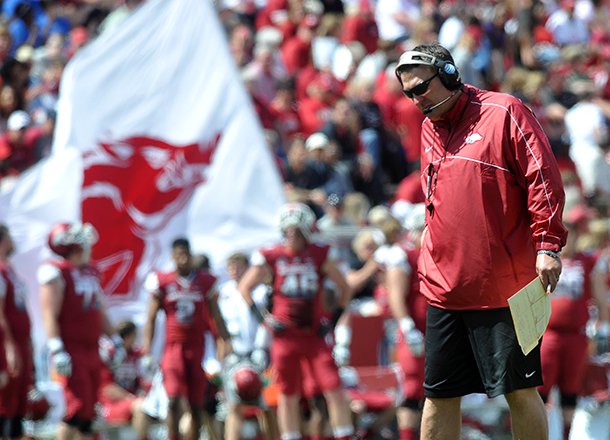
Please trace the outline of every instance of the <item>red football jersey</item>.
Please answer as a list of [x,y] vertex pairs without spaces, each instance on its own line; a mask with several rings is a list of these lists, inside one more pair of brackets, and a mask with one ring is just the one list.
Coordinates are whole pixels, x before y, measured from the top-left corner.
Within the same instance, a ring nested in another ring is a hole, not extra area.
[[100,283],[100,273],[91,265],[77,266],[63,259],[63,261],[50,261],[49,265],[57,269],[65,284],[63,301],[58,320],[61,337],[68,351],[75,347],[89,349],[93,349],[97,354],[98,341],[102,333],[101,300],[103,293]]
[[161,305],[166,314],[166,342],[173,343],[190,343],[203,347],[204,339],[204,333],[207,329],[206,308],[206,303],[209,293],[216,284],[216,277],[202,271],[193,272],[187,277],[181,277],[175,272],[157,273],[159,284],[157,293],[160,295]]
[[590,276],[594,263],[593,257],[585,254],[580,253],[570,258],[562,257],[562,270],[560,278],[556,288],[551,297],[551,309],[552,311],[548,328],[558,331],[569,331],[578,332],[583,330],[589,318],[588,308],[588,304],[591,298]]
[[14,339],[17,345],[30,344],[30,320],[26,308],[26,298],[27,294],[25,285],[17,276],[15,272],[7,262],[0,262],[0,294],[4,293],[4,313],[6,317]]
[[328,258],[329,246],[313,244],[308,244],[302,252],[295,254],[291,252],[282,245],[278,245],[274,247],[261,250],[260,252],[273,271],[274,278],[273,283],[274,293],[272,315],[289,327],[313,329],[317,328],[321,314],[321,305],[319,298],[323,283],[324,275],[321,268]]

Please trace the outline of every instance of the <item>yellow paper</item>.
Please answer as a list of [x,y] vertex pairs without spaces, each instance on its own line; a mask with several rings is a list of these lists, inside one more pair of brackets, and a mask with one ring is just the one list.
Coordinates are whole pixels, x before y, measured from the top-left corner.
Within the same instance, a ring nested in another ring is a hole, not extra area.
[[508,299],[509,306],[514,324],[518,341],[523,352],[526,356],[537,344],[545,330],[550,318],[551,310],[551,304],[550,295],[546,295],[546,290],[539,278],[537,277]]

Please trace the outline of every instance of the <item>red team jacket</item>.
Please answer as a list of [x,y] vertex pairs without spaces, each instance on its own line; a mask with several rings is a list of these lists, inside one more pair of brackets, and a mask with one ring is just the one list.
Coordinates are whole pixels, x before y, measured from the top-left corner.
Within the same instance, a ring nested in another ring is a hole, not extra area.
[[559,251],[565,243],[567,233],[561,221],[564,199],[564,193],[558,168],[546,136],[532,112],[516,98],[506,94],[485,91],[466,85],[463,93],[442,121],[425,120],[422,127],[421,164],[422,189],[434,207],[433,214],[428,211],[426,215],[427,232],[425,231],[419,263],[420,288],[432,306],[455,310],[507,308],[507,299],[537,276],[535,270],[536,250],[543,249]]

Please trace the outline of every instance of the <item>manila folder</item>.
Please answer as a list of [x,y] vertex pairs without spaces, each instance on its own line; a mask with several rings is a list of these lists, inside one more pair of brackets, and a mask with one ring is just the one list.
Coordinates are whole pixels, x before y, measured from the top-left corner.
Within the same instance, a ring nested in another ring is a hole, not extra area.
[[508,299],[508,302],[519,344],[524,354],[527,355],[537,344],[545,330],[550,318],[551,310],[551,300],[539,278],[537,277]]

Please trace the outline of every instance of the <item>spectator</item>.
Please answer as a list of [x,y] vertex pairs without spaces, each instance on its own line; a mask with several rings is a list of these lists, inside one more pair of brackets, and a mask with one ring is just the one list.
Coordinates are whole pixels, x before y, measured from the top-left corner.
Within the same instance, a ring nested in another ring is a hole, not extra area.
[[137,433],[140,440],[148,438],[148,421],[141,408],[145,393],[150,386],[149,379],[144,376],[141,366],[141,353],[136,347],[137,328],[133,322],[123,321],[117,325],[117,332],[122,340],[126,355],[123,361],[117,364],[113,359],[116,354],[111,346],[106,343],[100,343],[100,349],[104,363],[101,369],[101,384],[99,392],[99,401],[102,407],[102,414],[105,422],[111,425],[124,425],[131,424]]
[[36,143],[42,135],[41,130],[37,127],[31,127],[31,118],[24,110],[17,110],[11,114],[7,122],[7,131],[0,138],[0,177],[11,176],[16,176],[34,163],[34,152]]

